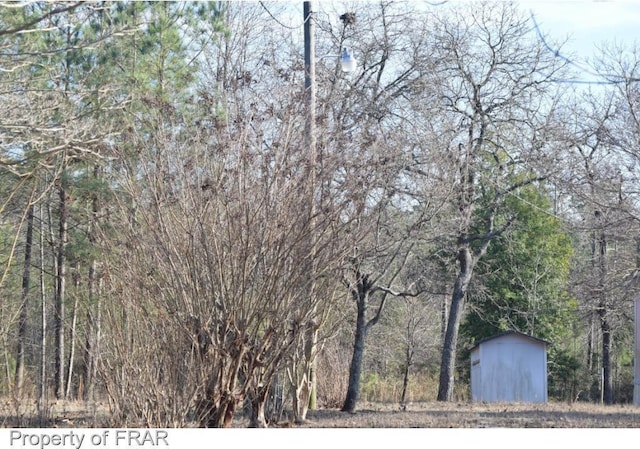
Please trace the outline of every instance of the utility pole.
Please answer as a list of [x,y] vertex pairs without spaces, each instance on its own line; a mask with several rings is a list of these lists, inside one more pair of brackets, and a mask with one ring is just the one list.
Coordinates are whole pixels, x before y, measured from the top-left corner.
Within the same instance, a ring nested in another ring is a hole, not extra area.
[[640,298],[635,298],[634,317],[634,346],[635,344],[634,353],[634,387],[633,402],[635,406],[640,406]]
[[[305,104],[306,108],[305,115],[304,144],[307,152],[308,174],[307,190],[308,194],[308,216],[306,217],[309,231],[308,273],[309,279],[308,299],[314,304],[316,303],[317,287],[316,283],[317,261],[316,222],[315,224],[316,206],[317,172],[318,156],[316,122],[316,79],[315,24],[313,18],[312,1],[303,1],[304,32]],[[315,313],[306,329],[304,354],[305,362],[308,367],[308,388],[310,388],[308,402],[309,408],[313,410],[317,408],[316,387],[316,373],[319,324]],[[342,72],[351,72],[356,69],[357,63],[351,52],[347,48],[343,48],[340,55],[327,55],[323,57],[340,57]],[[355,14],[346,14],[340,17],[345,24],[353,24],[355,20]]]
[[[316,207],[315,203],[317,158],[316,117],[316,81],[315,28],[311,1],[305,1],[303,5],[304,25],[305,88],[306,115],[305,126],[305,146],[308,153],[308,198],[309,202],[308,206],[309,252],[309,262],[308,272],[309,280],[308,299],[314,304],[316,300],[316,268],[315,219]],[[307,403],[303,405],[302,418],[306,417],[306,407],[313,409],[317,408],[316,389],[317,364],[316,359],[318,332],[318,326],[315,315],[305,330],[304,365],[308,375],[308,386],[302,390],[307,391],[308,396],[301,399]]]
[[[311,2],[305,1],[303,6],[304,22],[304,46],[305,68],[305,93],[306,111],[305,134],[305,142],[310,158],[310,163],[315,165],[316,155],[316,85],[315,58],[315,27],[312,18],[313,10],[312,12]],[[315,177],[314,167],[312,165],[310,174]]]

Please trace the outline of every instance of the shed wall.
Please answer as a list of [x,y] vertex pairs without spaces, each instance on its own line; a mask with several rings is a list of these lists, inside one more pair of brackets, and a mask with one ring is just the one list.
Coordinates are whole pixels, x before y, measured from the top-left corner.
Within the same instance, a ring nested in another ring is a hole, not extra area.
[[547,402],[547,368],[546,347],[544,343],[535,341],[516,334],[512,334],[483,342],[472,351],[471,383],[472,395],[472,400],[476,401],[497,402]]

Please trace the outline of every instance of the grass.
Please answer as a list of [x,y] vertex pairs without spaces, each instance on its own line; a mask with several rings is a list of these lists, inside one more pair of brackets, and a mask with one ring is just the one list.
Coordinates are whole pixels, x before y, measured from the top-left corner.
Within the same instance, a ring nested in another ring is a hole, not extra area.
[[[368,402],[362,401],[356,414],[343,413],[334,407],[309,411],[308,420],[300,427],[333,428],[451,428],[523,428],[527,427],[542,428],[558,427],[571,428],[640,428],[640,408],[629,404],[608,406],[579,402],[572,403],[552,402],[545,404],[507,403],[483,403],[455,402],[447,403],[432,401],[409,403],[404,412],[397,403]],[[5,397],[0,399],[0,426],[5,427],[22,427],[45,428],[61,427],[78,428],[118,427],[110,415],[108,406],[105,402],[53,401],[41,407],[33,400],[18,401]],[[249,420],[239,415],[234,422],[234,427],[246,427]],[[272,426],[291,427],[289,422],[279,422]]]

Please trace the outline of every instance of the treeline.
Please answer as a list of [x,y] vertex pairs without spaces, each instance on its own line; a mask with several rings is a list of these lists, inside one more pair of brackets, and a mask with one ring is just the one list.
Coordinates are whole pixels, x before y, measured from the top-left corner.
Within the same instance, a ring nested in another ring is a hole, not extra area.
[[[310,408],[324,405],[354,411],[359,400],[464,400],[468,398],[468,347],[479,339],[511,328],[549,340],[550,397],[559,400],[629,402],[633,391],[633,307],[640,256],[638,193],[640,126],[640,61],[637,48],[603,47],[594,64],[603,81],[586,86],[554,36],[539,36],[531,16],[506,2],[429,5],[370,3],[356,12],[319,9],[304,17],[300,5],[259,2],[31,2],[0,5],[0,313],[1,357],[0,392],[16,399],[33,397],[42,413],[54,399],[108,401],[115,425],[230,426],[236,414],[249,412],[252,425],[263,426],[286,415],[301,422]],[[314,103],[305,87],[303,25],[310,20],[315,38]],[[355,73],[342,72],[336,55],[347,46],[359,60]]]

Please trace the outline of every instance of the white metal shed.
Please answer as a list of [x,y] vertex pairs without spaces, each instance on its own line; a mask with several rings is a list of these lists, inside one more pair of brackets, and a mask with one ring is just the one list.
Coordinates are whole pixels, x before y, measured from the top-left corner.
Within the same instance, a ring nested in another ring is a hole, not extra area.
[[550,342],[516,331],[508,331],[479,341],[471,348],[471,391],[472,401],[479,402],[530,402],[543,403],[547,402],[547,348]]

